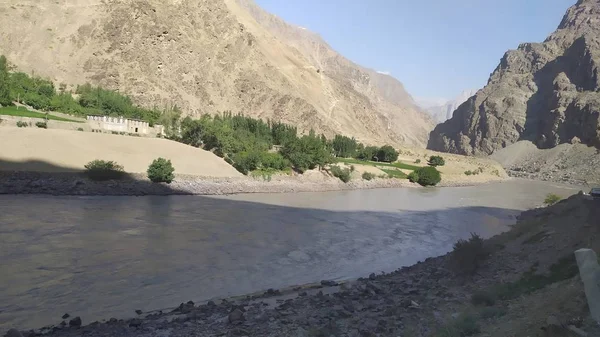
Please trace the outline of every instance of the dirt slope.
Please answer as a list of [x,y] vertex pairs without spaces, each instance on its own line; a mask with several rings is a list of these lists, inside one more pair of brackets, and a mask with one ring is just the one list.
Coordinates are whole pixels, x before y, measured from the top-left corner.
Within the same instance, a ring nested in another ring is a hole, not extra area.
[[278,39],[233,0],[115,0],[111,1],[93,0],[9,0],[0,3],[0,54],[4,54],[20,69],[49,77],[58,83],[79,84],[88,81],[132,95],[136,101],[146,106],[179,104],[190,116],[229,110],[263,118],[270,118],[294,124],[304,131],[312,128],[327,135],[338,133],[354,136],[363,141],[373,143],[404,143],[411,146],[424,146],[433,124],[427,116],[412,108],[408,94],[399,86],[386,95],[369,91],[374,87],[369,77],[373,75],[345,62],[344,68],[337,71],[321,70],[286,40]]
[[155,158],[162,157],[171,160],[175,169],[175,174],[185,174],[212,177],[235,177],[242,176],[239,172],[220,158],[210,152],[165,139],[123,136],[106,134],[60,130],[47,130],[27,128],[4,128],[0,133],[0,170],[39,171],[61,171],[82,170],[85,164],[95,159],[112,160],[124,166],[125,171],[133,173],[146,172],[148,166]]

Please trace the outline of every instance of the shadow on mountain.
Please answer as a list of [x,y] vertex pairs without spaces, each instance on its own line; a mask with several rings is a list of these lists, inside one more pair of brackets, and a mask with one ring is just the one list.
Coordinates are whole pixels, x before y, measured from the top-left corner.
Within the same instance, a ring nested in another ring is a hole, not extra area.
[[96,181],[90,180],[82,169],[61,166],[51,163],[39,160],[11,161],[0,158],[0,194],[46,194],[58,188],[61,192],[56,194],[138,195],[154,194],[158,195],[181,194],[191,194],[187,191],[180,190],[168,184],[154,183],[146,179],[146,174],[124,172],[120,180]]

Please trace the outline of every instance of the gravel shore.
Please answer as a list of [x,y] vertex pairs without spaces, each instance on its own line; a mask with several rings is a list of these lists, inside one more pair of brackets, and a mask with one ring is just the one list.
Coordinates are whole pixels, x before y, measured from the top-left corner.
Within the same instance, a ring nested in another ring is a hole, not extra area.
[[[178,175],[171,184],[153,183],[140,174],[131,174],[124,180],[100,182],[90,180],[82,173],[19,172],[18,172],[0,172],[0,194],[39,194],[62,195],[130,195],[134,196],[151,195],[220,195],[246,193],[279,193],[302,192],[317,192],[362,189],[389,188],[399,188],[403,187],[416,188],[421,186],[411,183],[405,179],[393,179],[355,180],[345,183],[336,178],[330,177],[322,173],[315,172],[299,176],[274,176],[268,179],[247,177],[231,178],[218,178]],[[444,187],[477,185],[483,182],[468,183],[464,181],[444,182],[438,186]]]

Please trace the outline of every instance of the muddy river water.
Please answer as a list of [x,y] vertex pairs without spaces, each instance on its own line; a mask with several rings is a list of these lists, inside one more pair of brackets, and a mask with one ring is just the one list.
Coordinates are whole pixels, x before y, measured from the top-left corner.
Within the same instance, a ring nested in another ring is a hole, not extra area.
[[11,327],[26,329],[60,323],[63,312],[81,316],[85,324],[99,319],[132,317],[135,309],[150,310],[172,307],[189,300],[199,301],[324,280],[339,280],[364,276],[374,272],[389,271],[449,251],[456,240],[475,232],[488,237],[507,230],[521,210],[539,206],[546,194],[552,192],[565,196],[576,193],[578,189],[548,183],[514,180],[508,182],[470,187],[423,189],[389,189],[287,194],[263,194],[214,197],[195,196],[99,197],[69,197],[10,195],[0,196],[0,333]]

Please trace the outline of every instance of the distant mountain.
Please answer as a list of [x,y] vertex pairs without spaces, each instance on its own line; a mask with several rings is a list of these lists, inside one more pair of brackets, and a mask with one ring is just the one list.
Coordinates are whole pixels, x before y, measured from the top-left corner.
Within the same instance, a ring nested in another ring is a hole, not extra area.
[[466,101],[478,91],[474,89],[466,90],[462,92],[456,97],[452,100],[439,102],[439,99],[429,100],[421,99],[423,100],[417,100],[417,104],[427,112],[438,123],[442,123],[447,120],[451,118],[453,113],[460,105]]
[[562,143],[577,142],[600,147],[600,0],[580,0],[568,10],[557,30],[542,43],[525,43],[506,53],[491,76],[486,86],[455,111],[452,118],[436,127],[431,133],[428,145],[428,149],[464,154],[489,154],[521,140],[532,141],[538,148],[551,148]]
[[250,1],[224,0],[198,0],[192,1],[170,0],[4,0],[0,5],[0,54],[4,54],[21,70],[50,78],[57,83],[80,84],[89,82],[128,94],[139,104],[150,107],[178,104],[187,115],[197,116],[225,111],[294,124],[303,133],[311,129],[329,136],[338,133],[355,137],[363,142],[376,144],[387,143],[424,147],[434,123],[426,114],[416,107],[400,82],[393,78],[356,65],[333,50],[317,35],[299,27],[290,25],[265,11]]

